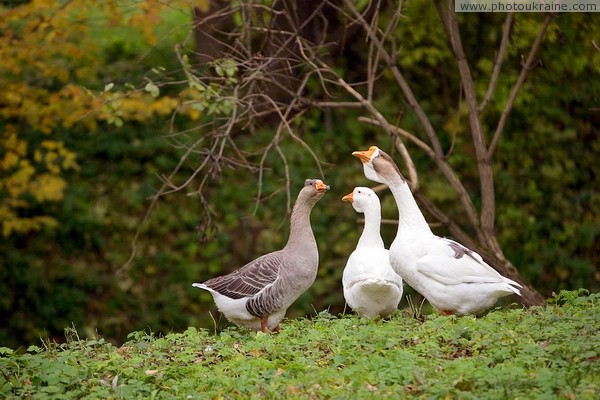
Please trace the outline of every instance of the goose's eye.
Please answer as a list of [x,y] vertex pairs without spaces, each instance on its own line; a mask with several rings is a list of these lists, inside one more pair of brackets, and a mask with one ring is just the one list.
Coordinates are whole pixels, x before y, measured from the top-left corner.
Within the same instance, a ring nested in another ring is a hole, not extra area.
[[359,194],[362,193],[360,190],[358,192]]

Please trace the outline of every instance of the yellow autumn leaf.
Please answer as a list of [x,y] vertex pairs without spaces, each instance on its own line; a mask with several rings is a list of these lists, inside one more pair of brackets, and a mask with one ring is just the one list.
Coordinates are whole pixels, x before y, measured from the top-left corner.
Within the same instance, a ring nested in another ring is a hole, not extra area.
[[200,111],[193,109],[190,107],[186,107],[184,111],[184,112],[192,121],[196,121],[200,119],[202,115]]
[[31,185],[31,193],[38,202],[51,201],[58,201],[62,200],[64,192],[67,183],[61,178],[57,176],[49,174],[41,174]]
[[23,159],[19,161],[18,168],[15,172],[4,181],[5,186],[8,191],[10,197],[14,198],[19,196],[26,192],[30,184],[31,179],[35,171],[34,167],[30,164],[28,160]]
[[15,167],[18,163],[19,159],[19,157],[15,152],[9,151],[8,151],[0,163],[0,168],[5,171]]
[[66,150],[64,154],[62,154],[63,158],[62,165],[61,165],[64,170],[71,169],[73,169],[78,170],[79,168],[76,162],[76,157],[75,153],[67,151]]
[[[16,154],[21,157],[25,156],[27,149],[27,143],[17,137],[16,133],[10,133],[5,139],[2,147],[6,150],[12,150]],[[5,132],[11,128],[7,125]]]
[[8,237],[12,232],[23,233],[35,230],[39,230],[43,227],[55,228],[59,224],[54,218],[47,216],[40,216],[28,218],[18,218],[12,214],[7,218],[2,220],[2,233],[4,237]]
[[155,101],[152,106],[152,110],[158,115],[167,115],[172,113],[176,109],[179,104],[179,100],[174,98],[168,97],[164,97],[159,100]]

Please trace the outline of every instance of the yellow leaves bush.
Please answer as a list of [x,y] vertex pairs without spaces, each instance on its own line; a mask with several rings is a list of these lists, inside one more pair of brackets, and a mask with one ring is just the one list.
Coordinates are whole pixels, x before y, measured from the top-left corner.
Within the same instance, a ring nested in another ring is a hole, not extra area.
[[51,140],[43,140],[38,149],[34,149],[31,156],[27,142],[19,137],[10,127],[2,134],[3,144],[3,153],[0,157],[0,211],[2,234],[7,236],[13,233],[26,232],[39,229],[44,226],[50,227],[56,225],[56,221],[48,216],[21,216],[22,211],[29,209],[35,204],[47,202],[57,202],[62,200],[66,186],[66,182],[61,176],[63,171],[76,168],[75,154],[67,149],[63,143]]
[[55,175],[49,174],[43,174],[38,177],[38,179],[31,184],[31,191],[33,195],[38,202],[51,201],[58,201],[62,200],[66,182],[61,178]]
[[100,94],[90,94],[96,104],[103,104],[94,110],[94,117],[99,121],[103,121],[118,126],[122,126],[124,120],[146,123],[156,116],[167,116],[174,112],[180,105],[180,99],[166,96],[160,98],[156,98],[147,92],[135,91],[125,93],[117,91],[115,92],[106,91]]
[[137,121],[141,122],[147,120],[156,115],[161,116],[170,115],[179,103],[177,99],[169,97],[164,97],[156,99],[146,93],[137,92],[121,99],[121,105],[120,109],[124,117],[128,120]]
[[65,172],[77,168],[76,154],[59,139],[63,129],[74,129],[80,132],[92,132],[102,122],[121,126],[125,121],[147,122],[151,118],[168,116],[182,105],[178,97],[160,97],[157,89],[154,94],[136,90],[123,93],[106,90],[96,95],[84,87],[97,85],[104,65],[103,54],[87,36],[102,21],[107,25],[136,27],[150,45],[156,42],[153,30],[162,19],[161,12],[167,7],[191,7],[190,1],[165,2],[157,0],[138,2],[125,7],[115,0],[35,0],[11,7],[0,6],[0,26],[4,27],[0,40],[0,160],[0,223],[3,236],[55,226],[57,222],[47,215],[34,215],[33,209],[43,204],[62,201],[66,189]]
[[162,21],[160,14],[161,5],[156,1],[152,0],[148,0],[143,2],[138,3],[138,9],[140,12],[132,15],[129,20],[129,25],[140,28],[147,42],[152,45],[156,44],[157,40],[156,36],[154,34],[154,26]]
[[14,233],[26,233],[32,231],[37,231],[43,228],[43,227],[54,228],[58,225],[56,219],[49,216],[39,216],[24,218],[16,217],[15,214],[5,207],[0,204],[0,218],[2,221],[2,236],[7,237]]

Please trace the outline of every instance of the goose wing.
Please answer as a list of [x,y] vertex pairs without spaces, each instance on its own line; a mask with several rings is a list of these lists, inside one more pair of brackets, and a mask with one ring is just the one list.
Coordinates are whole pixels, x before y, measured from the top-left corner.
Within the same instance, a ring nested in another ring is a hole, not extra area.
[[283,260],[282,255],[278,251],[264,255],[245,265],[232,273],[207,280],[204,285],[213,290],[223,295],[233,299],[237,299],[245,297],[252,297],[274,283],[279,276],[280,266]]
[[417,270],[430,278],[447,285],[454,285],[464,283],[497,283],[504,282],[521,287],[518,283],[504,277],[485,262],[479,254],[452,240],[444,238],[435,238],[435,242],[428,243],[427,250],[427,254],[420,258],[417,262]]

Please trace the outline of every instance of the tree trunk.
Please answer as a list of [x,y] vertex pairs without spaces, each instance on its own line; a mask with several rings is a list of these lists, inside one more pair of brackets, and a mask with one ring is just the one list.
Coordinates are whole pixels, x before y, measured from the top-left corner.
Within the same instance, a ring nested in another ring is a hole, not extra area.
[[525,307],[538,306],[542,306],[546,304],[546,300],[531,284],[524,280],[514,265],[509,260],[505,259],[503,260],[494,260],[491,265],[495,267],[496,270],[501,271],[503,275],[518,282],[522,285],[520,301]]
[[486,235],[487,242],[486,245],[485,253],[487,253],[485,258],[488,263],[502,275],[508,278],[516,281],[522,285],[520,302],[527,307],[534,306],[541,306],[546,304],[545,298],[528,282],[522,277],[517,268],[513,265],[511,261],[506,258],[494,233],[491,235]]
[[203,64],[214,60],[223,57],[228,45],[232,40],[227,37],[226,33],[231,32],[233,27],[233,20],[230,8],[230,2],[222,0],[211,0],[209,10],[202,10],[197,7],[193,7],[193,14],[196,57],[198,63]]

